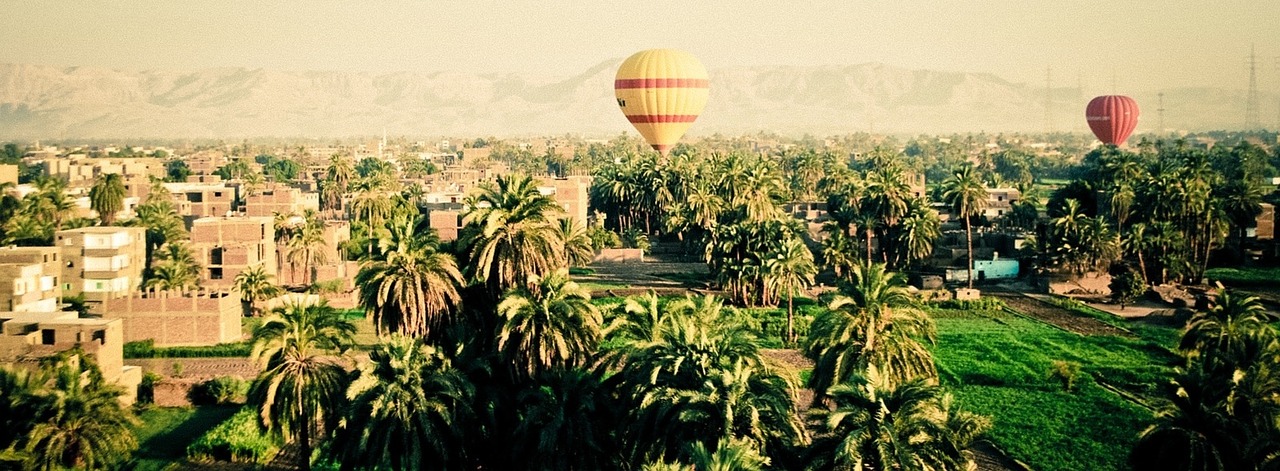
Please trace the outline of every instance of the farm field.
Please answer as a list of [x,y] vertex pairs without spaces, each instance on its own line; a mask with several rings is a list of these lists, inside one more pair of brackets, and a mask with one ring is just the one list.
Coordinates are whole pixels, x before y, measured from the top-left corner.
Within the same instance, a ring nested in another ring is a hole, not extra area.
[[[1139,433],[1151,422],[1153,412],[1141,403],[1152,404],[1172,375],[1172,366],[1178,359],[1165,347],[1173,328],[1147,326],[1133,330],[1140,335],[1081,335],[1002,310],[965,310],[931,309],[938,325],[938,340],[934,352],[942,383],[950,388],[965,409],[991,417],[994,425],[988,437],[1011,456],[1038,470],[1126,469],[1125,460]],[[1054,377],[1055,361],[1079,366],[1071,390],[1067,392],[1060,377]]]
[[143,471],[168,469],[174,463],[186,459],[186,447],[203,434],[231,416],[239,408],[234,406],[204,406],[200,407],[168,408],[154,407],[141,411],[138,415],[138,424],[134,430],[139,446],[134,455],[132,469]]

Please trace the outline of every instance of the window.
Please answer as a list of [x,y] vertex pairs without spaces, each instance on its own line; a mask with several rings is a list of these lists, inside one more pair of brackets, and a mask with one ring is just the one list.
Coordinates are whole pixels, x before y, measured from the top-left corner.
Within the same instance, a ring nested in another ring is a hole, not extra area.
[[220,247],[215,247],[210,250],[210,258],[209,265],[223,265],[224,248]]
[[98,341],[100,345],[105,345],[105,330],[93,331],[91,336],[92,340]]
[[54,345],[56,338],[56,332],[52,329],[41,329],[41,343],[44,345]]
[[223,268],[209,268],[210,276],[210,280],[219,280],[223,279]]
[[217,199],[218,198],[222,197],[222,192],[215,192],[214,195]]

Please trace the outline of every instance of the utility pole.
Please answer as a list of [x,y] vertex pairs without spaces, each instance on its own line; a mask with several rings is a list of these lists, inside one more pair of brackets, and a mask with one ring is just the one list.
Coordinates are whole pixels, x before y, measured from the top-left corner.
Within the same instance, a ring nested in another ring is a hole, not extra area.
[[1260,123],[1256,72],[1257,66],[1256,57],[1253,44],[1251,46],[1250,53],[1246,61],[1247,66],[1249,70],[1249,83],[1246,101],[1245,130],[1254,130],[1258,128]]

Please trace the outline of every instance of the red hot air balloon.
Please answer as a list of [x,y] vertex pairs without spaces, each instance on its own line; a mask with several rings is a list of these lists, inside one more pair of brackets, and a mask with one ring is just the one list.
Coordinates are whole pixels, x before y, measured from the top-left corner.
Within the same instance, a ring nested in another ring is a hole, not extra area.
[[1139,110],[1135,101],[1128,96],[1114,95],[1098,96],[1090,101],[1086,109],[1086,118],[1089,126],[1098,139],[1105,144],[1116,145],[1123,144],[1135,128],[1139,117]]

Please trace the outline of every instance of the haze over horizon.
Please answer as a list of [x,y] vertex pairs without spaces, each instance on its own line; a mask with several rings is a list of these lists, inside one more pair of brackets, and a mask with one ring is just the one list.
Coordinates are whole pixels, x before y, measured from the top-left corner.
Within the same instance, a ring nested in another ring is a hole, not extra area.
[[1280,2],[1171,0],[1162,2],[1085,0],[1072,2],[993,0],[966,2],[909,1],[870,5],[836,1],[799,4],[753,1],[726,6],[668,1],[607,5],[588,2],[462,2],[455,4],[398,0],[369,3],[328,1],[286,2],[138,0],[30,3],[0,0],[0,63],[101,67],[138,70],[239,67],[297,71],[422,72],[518,73],[562,77],[648,47],[673,47],[691,51],[710,68],[786,65],[806,66],[881,63],[897,67],[994,74],[1011,81],[1043,88],[1048,67],[1055,87],[1080,87],[1088,94],[1121,93],[1196,86],[1242,89],[1247,86],[1246,54],[1255,46],[1259,60],[1259,87],[1266,92],[1280,89],[1275,58],[1280,52],[1274,29],[1280,22]]

